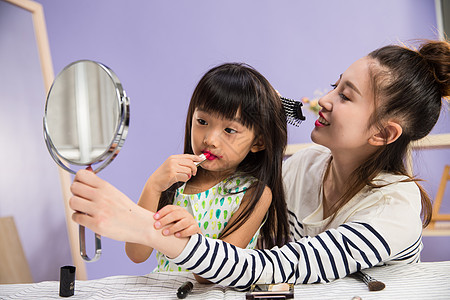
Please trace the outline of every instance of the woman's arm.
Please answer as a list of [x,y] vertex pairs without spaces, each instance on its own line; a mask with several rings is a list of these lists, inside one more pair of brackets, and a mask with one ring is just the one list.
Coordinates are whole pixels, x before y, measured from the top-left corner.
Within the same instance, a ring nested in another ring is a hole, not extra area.
[[[188,154],[182,154],[180,155],[172,155],[150,176],[146,183],[139,200],[138,205],[152,212],[156,212],[162,192],[168,189],[173,184],[180,181],[185,182],[189,180],[191,176],[196,174],[197,168],[193,162],[200,160],[197,156]],[[142,244],[127,242],[125,245],[125,250],[127,255],[133,262],[138,263],[146,261],[153,251],[153,248]]]
[[[257,204],[253,209],[249,217],[244,224],[221,240],[240,248],[246,248],[257,231],[260,227],[270,206],[272,199],[272,194],[270,188],[266,187]],[[228,222],[228,224],[232,224],[247,207],[254,191],[253,189],[249,189],[245,194],[242,200],[239,208]],[[201,283],[210,283],[212,282],[194,273],[196,280]]]
[[154,221],[153,217],[154,213],[146,209],[139,206],[118,190],[107,182],[101,179],[91,171],[81,170],[77,173],[71,186],[71,190],[73,194],[69,201],[70,207],[76,211],[72,217],[75,222],[90,229],[99,234],[116,240],[145,245],[155,249],[163,253],[169,257],[175,257],[179,255],[187,243],[188,238],[178,238],[174,236],[162,236],[161,231],[153,228]]
[[[118,240],[147,245],[163,253],[179,265],[215,283],[245,288],[256,282],[265,283],[278,283],[282,282],[301,283],[327,282],[337,278],[341,278],[358,270],[374,266],[381,262],[406,263],[418,261],[421,248],[421,240],[420,233],[404,237],[418,217],[400,202],[398,209],[392,209],[392,205],[384,210],[380,216],[370,218],[371,223],[375,222],[376,227],[364,222],[348,222],[335,229],[330,229],[313,237],[303,237],[280,248],[276,247],[270,250],[258,250],[240,249],[223,241],[206,238],[198,234],[188,239],[162,235],[160,230],[154,230],[153,213],[137,205],[122,193],[90,171],[79,170],[70,189],[74,195],[70,200],[70,207],[76,211],[73,215],[73,220],[101,235]],[[403,197],[401,193],[396,193],[396,197]]]
[[[280,248],[276,247],[270,250],[243,250],[222,242],[194,235],[180,256],[171,260],[182,267],[192,271],[209,280],[219,284],[247,288],[253,283],[278,283],[282,282],[305,283],[328,282],[335,279],[344,277],[358,270],[367,268],[380,264],[401,264],[414,263],[420,261],[420,252],[422,247],[420,209],[420,196],[414,183],[398,183],[378,190],[363,198],[367,205],[354,210],[346,222],[312,237],[300,235],[297,240]],[[298,223],[298,231],[302,232],[303,224]]]
[[214,240],[198,235],[192,236],[181,255],[171,260],[181,266],[215,283],[245,289],[254,283],[278,283],[285,282],[301,284],[327,282],[344,277],[358,270],[371,267],[389,258],[392,254],[389,246],[386,242],[370,225],[361,223],[347,223],[336,229],[330,229],[314,237],[305,237],[298,241],[290,243],[280,248],[276,247],[270,250],[257,250],[241,249],[219,240]]
[[[161,196],[161,192],[155,190],[151,185],[151,176],[147,181],[138,202],[138,205],[152,212],[156,212],[158,207],[159,200]],[[140,263],[146,261],[151,254],[153,250],[153,248],[142,244],[126,242],[125,246],[125,250],[127,255],[132,261],[136,263]]]
[[[252,211],[248,218],[240,227],[221,239],[222,240],[235,246],[242,248],[246,248],[257,231],[260,227],[270,206],[272,199],[272,194],[270,188],[266,187],[257,204],[252,209]],[[156,228],[166,227],[164,228],[169,231],[163,234],[165,235],[176,234],[178,236],[188,237],[197,233],[201,233],[196,221],[184,208],[167,206],[158,211],[157,220],[160,222]],[[227,224],[232,224],[247,208],[252,197],[253,189],[248,189],[241,202],[239,207]],[[183,214],[188,215],[192,221],[192,226],[187,227],[187,221],[183,222],[184,226],[179,226],[179,224]],[[211,282],[195,274],[194,275],[197,281],[201,283],[209,283]]]

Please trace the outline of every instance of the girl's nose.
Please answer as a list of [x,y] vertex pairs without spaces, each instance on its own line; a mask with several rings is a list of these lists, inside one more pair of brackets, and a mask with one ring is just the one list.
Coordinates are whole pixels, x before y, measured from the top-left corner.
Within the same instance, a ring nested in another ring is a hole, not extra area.
[[220,138],[220,133],[219,133],[215,131],[209,131],[204,137],[203,143],[207,146],[212,147],[217,147],[218,142]]

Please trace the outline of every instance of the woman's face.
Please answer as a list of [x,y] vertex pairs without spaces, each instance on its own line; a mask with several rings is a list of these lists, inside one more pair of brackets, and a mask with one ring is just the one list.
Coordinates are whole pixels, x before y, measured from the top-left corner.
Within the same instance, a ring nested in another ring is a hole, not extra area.
[[342,74],[337,82],[333,86],[333,90],[319,100],[319,104],[322,108],[311,135],[313,141],[326,147],[333,151],[338,151],[342,150],[350,152],[354,150],[359,151],[363,150],[369,147],[368,141],[371,135],[375,133],[374,126],[368,127],[370,117],[374,110],[374,98],[369,73],[369,65],[374,64],[374,60],[365,57],[358,60],[354,63]]

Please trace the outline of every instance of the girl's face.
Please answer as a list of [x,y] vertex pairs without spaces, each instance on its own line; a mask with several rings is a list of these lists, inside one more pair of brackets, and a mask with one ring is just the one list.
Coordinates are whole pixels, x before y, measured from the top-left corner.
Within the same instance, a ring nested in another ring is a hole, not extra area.
[[233,120],[220,118],[220,116],[208,113],[197,108],[194,112],[192,120],[191,135],[191,142],[194,154],[199,155],[202,153],[209,153],[210,155],[207,161],[203,162],[201,166],[203,169],[211,171],[226,171],[234,172],[239,164],[241,163],[250,151],[257,151],[254,145],[255,141],[255,136],[253,131],[243,125],[239,119],[239,113]]
[[374,110],[374,101],[373,94],[370,82],[369,70],[369,66],[375,62],[371,59],[365,57],[358,60],[347,69],[333,86],[333,90],[319,100],[319,104],[322,108],[319,113],[319,117],[311,134],[311,137],[314,142],[322,145],[332,150],[343,150],[349,153],[356,151],[362,151],[370,147],[368,141],[371,135],[375,134],[375,126],[368,127],[370,117]]

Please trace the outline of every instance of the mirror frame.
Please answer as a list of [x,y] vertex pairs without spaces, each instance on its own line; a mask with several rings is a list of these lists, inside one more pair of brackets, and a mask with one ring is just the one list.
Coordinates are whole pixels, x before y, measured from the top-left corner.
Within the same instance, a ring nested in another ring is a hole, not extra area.
[[[96,170],[92,169],[93,172],[97,173],[103,169],[113,161],[120,151],[128,133],[130,115],[129,100],[118,78],[114,72],[104,64],[91,60],[78,60],[67,65],[58,75],[51,86],[47,95],[43,120],[43,129],[44,141],[51,156],[56,163],[63,169],[73,174],[77,172],[72,170],[67,164],[72,164],[92,167],[90,165],[100,163]],[[76,64],[86,62],[94,64],[107,74],[113,85],[115,90],[115,95],[114,100],[118,106],[119,113],[117,126],[115,129],[114,135],[108,147],[100,156],[96,157],[94,161],[87,163],[81,163],[70,160],[60,155],[53,143],[49,134],[47,122],[47,117],[48,105],[52,90],[56,82],[62,75],[66,71]],[[87,255],[85,237],[85,227],[79,224],[79,246],[80,254],[84,261],[91,262],[97,261],[100,257],[102,252],[101,245],[101,236],[95,232],[95,255],[91,258]]]
[[116,98],[119,109],[119,116],[118,125],[114,133],[114,137],[111,142],[109,148],[99,156],[93,164],[102,162],[97,168],[92,170],[96,173],[102,170],[114,160],[122,147],[128,133],[130,114],[129,103],[129,99],[126,95],[121,83],[116,75],[112,70],[102,63],[91,60],[79,60],[69,64],[58,74],[47,95],[47,100],[45,105],[45,109],[43,121],[44,133],[44,139],[49,152],[54,161],[63,169],[75,175],[76,171],[72,169],[66,164],[63,161],[69,164],[80,165],[88,165],[90,164],[77,163],[61,156],[52,141],[48,133],[47,114],[48,104],[51,93],[55,83],[65,71],[77,63],[88,62],[93,63],[100,67],[108,76],[114,85]]

